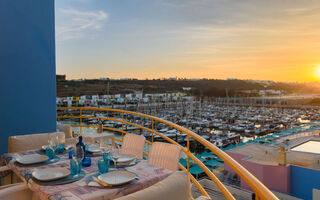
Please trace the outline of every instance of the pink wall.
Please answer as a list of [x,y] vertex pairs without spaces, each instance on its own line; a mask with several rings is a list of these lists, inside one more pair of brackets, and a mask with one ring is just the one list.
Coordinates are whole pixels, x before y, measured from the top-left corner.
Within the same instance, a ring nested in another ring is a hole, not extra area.
[[[287,193],[291,192],[290,191],[290,170],[289,166],[283,166],[267,165],[256,163],[249,161],[245,160],[246,156],[234,153],[228,152],[227,152],[230,156],[238,162],[257,178],[270,189]],[[241,182],[241,187],[245,188],[246,189],[250,189],[250,188],[242,179]],[[225,170],[231,172],[235,173],[234,172],[226,163],[224,167]]]

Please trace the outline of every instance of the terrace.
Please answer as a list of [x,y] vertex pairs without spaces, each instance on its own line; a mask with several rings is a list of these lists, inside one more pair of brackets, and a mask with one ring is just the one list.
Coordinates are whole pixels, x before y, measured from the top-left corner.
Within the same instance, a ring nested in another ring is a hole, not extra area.
[[[131,199],[137,197],[141,199],[208,199],[212,198],[192,173],[191,162],[195,163],[206,175],[226,199],[237,199],[232,191],[228,189],[204,163],[201,158],[195,156],[191,150],[191,140],[204,146],[210,154],[214,155],[230,167],[248,184],[255,195],[255,199],[274,200],[278,199],[272,192],[245,168],[227,154],[199,135],[183,127],[166,120],[145,114],[123,110],[97,108],[91,107],[56,107],[55,70],[54,1],[33,0],[32,3],[21,0],[17,1],[5,0],[0,2],[0,43],[1,63],[3,74],[0,90],[3,95],[1,99],[0,108],[3,114],[1,120],[1,151],[2,157],[0,199],[18,200],[31,199],[51,199],[55,200],[70,199],[99,199],[103,198],[120,199]],[[96,146],[101,154],[95,154],[89,159],[82,158],[97,141],[93,139],[84,142],[88,144],[88,149],[78,150],[71,154],[77,157],[76,172],[73,159],[69,159],[68,155],[80,139],[79,135],[85,137],[84,127],[96,128],[101,131],[106,130],[120,133],[121,137],[110,134],[106,136],[113,138],[119,145],[113,145],[108,146],[105,139],[100,139],[100,146]],[[182,145],[160,133],[153,127],[160,123],[174,129],[187,137],[186,146]],[[79,119],[71,126],[80,128],[79,134],[71,134],[65,128],[57,132],[56,119]],[[120,128],[115,128],[83,124],[84,119],[113,121],[121,124]],[[123,128],[126,124],[149,132],[150,140],[144,138],[128,132]],[[117,166],[118,160],[124,155],[134,156],[134,164],[128,163],[122,167]],[[114,176],[115,182],[104,182],[102,178],[97,181],[95,175],[108,176],[113,173],[118,174]],[[116,186],[121,179],[117,179],[119,174],[128,177],[135,177],[121,186]],[[191,183],[197,189],[200,196],[191,196],[190,187]],[[186,157],[186,167],[179,164],[180,152]],[[143,142],[138,144],[138,139],[125,141],[128,137],[143,138]],[[93,112],[105,113],[107,116],[93,116]],[[155,136],[162,137],[162,143],[155,142]],[[136,149],[142,145],[143,152],[136,153]],[[149,121],[152,126],[144,126],[144,121]],[[33,101],[39,98],[41,103]],[[109,165],[110,173],[105,168]],[[76,111],[71,115],[68,111]],[[130,117],[136,121],[129,121]],[[173,156],[173,151],[178,152]]]

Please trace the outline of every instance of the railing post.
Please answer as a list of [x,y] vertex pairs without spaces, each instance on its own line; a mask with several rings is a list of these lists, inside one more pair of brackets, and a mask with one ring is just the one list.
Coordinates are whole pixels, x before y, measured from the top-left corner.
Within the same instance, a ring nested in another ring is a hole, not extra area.
[[100,135],[103,131],[103,123],[101,119],[102,118],[98,118],[97,129],[97,133],[100,133]]
[[124,135],[123,137],[124,131],[124,115],[122,111],[122,142],[123,144],[123,139]]
[[154,120],[152,118],[152,141],[151,141],[153,145],[154,139]]
[[80,108],[80,134],[82,134],[82,108]]
[[[187,135],[187,151],[189,154],[190,150],[190,137],[188,133]],[[187,170],[189,173],[190,160],[189,155],[187,155]]]

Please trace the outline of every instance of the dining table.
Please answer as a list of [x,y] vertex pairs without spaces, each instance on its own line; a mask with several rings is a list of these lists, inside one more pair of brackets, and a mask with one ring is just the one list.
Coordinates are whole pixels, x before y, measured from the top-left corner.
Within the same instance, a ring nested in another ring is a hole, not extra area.
[[85,173],[85,177],[77,181],[70,183],[58,185],[48,185],[38,184],[31,175],[33,171],[40,169],[60,167],[65,168],[70,168],[70,161],[67,153],[56,155],[59,159],[58,161],[46,164],[42,164],[35,166],[21,165],[17,164],[16,159],[25,155],[38,154],[42,150],[31,150],[29,151],[6,154],[4,156],[8,168],[14,172],[22,181],[26,183],[29,189],[32,190],[37,197],[42,200],[102,200],[109,200],[118,198],[144,189],[164,179],[174,172],[170,170],[158,167],[154,165],[148,164],[147,160],[140,160],[134,165],[122,168],[110,168],[109,171],[121,170],[133,173],[137,175],[137,180],[132,183],[119,186],[101,187],[95,187],[89,186],[86,180],[88,177],[98,173],[98,161],[103,156],[91,157],[91,166],[81,168]]

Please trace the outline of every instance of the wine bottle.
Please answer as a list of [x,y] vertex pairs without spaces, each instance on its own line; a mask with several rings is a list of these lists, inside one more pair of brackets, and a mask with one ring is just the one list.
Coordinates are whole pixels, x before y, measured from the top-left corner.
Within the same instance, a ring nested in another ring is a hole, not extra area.
[[[85,160],[85,153],[86,149],[85,151],[85,146],[82,140],[83,140],[82,136],[79,136],[79,141],[76,145],[76,156],[77,158],[81,158],[83,157],[82,161],[84,158]],[[81,155],[82,154],[84,155]]]

